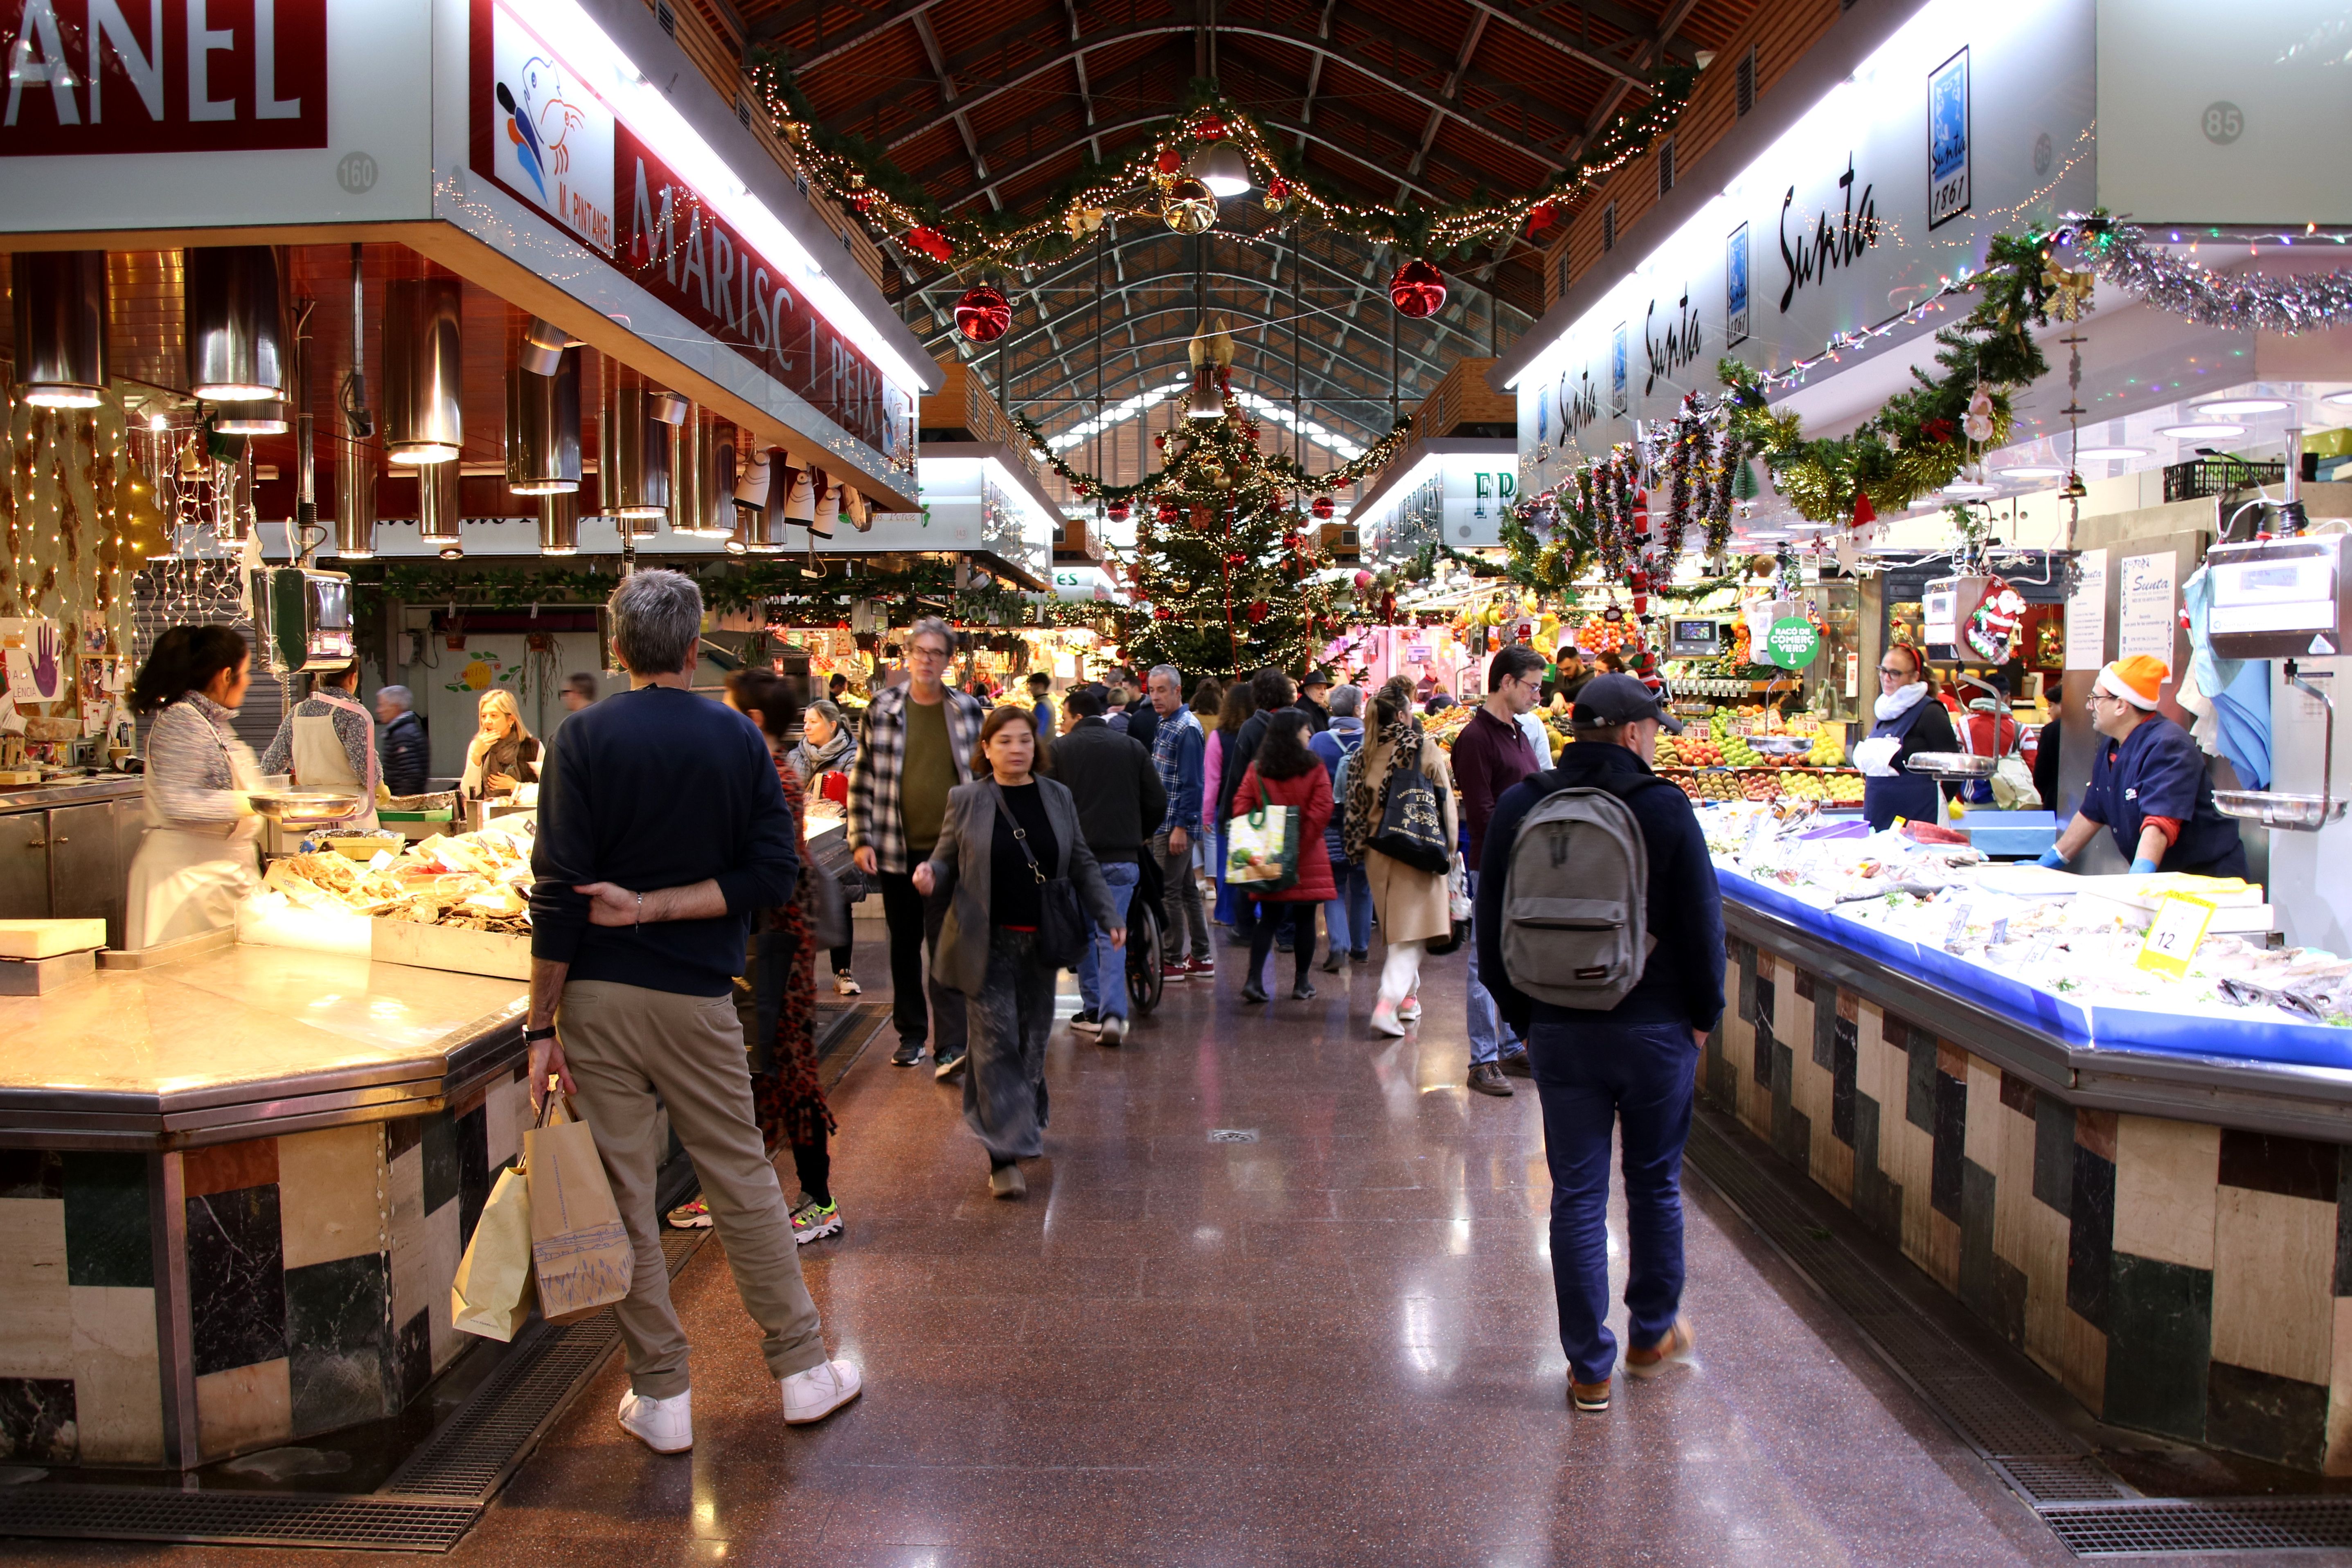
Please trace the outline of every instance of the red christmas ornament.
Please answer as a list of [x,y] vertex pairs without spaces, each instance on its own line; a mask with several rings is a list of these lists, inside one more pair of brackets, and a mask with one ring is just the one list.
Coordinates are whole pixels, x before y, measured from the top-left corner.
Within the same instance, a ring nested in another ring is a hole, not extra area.
[[1122,500],[1110,502],[1107,509],[1107,517],[1111,522],[1123,523],[1127,521],[1130,514],[1130,505],[1127,500]]
[[1270,180],[1266,189],[1266,195],[1271,202],[1279,203],[1286,200],[1290,193],[1290,188],[1285,179],[1277,175]]
[[1528,230],[1530,237],[1543,233],[1554,225],[1558,217],[1558,206],[1555,202],[1548,200],[1537,204],[1530,211]]
[[1195,133],[1197,139],[1205,142],[1222,139],[1226,135],[1226,127],[1221,117],[1212,114],[1203,117],[1198,124]]
[[1175,148],[1163,148],[1157,158],[1157,167],[1160,174],[1172,176],[1181,173],[1183,162],[1182,156]]
[[992,285],[982,284],[968,289],[958,300],[953,312],[956,324],[964,336],[975,342],[985,343],[994,342],[1007,331],[1011,320],[1011,307],[1004,294]]
[[1399,313],[1410,319],[1425,319],[1435,314],[1444,305],[1447,292],[1443,276],[1435,267],[1425,260],[1416,259],[1402,265],[1393,277],[1390,288],[1392,303]]
[[1262,623],[1271,614],[1270,607],[1265,602],[1252,602],[1246,612],[1246,617],[1253,625]]
[[1317,495],[1311,502],[1309,510],[1313,517],[1319,521],[1330,520],[1334,514],[1335,505],[1333,499],[1328,495]]
[[908,244],[938,263],[946,264],[951,258],[952,248],[946,237],[936,229],[924,226],[912,229],[907,237]]
[[1172,618],[1172,612],[1167,606],[1158,606],[1153,609],[1152,616],[1155,620],[1165,621]]
[[853,195],[853,205],[857,212],[864,213],[871,208],[873,201],[873,194],[869,191],[861,190]]

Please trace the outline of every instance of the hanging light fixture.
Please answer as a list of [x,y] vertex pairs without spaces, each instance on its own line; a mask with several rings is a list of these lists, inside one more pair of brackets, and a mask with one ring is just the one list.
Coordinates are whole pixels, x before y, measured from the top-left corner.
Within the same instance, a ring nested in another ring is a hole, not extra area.
[[813,489],[813,513],[808,526],[814,540],[831,541],[840,514],[840,489],[823,469],[811,468],[810,473]]
[[335,521],[337,553],[346,559],[368,559],[375,556],[376,512],[375,496],[376,463],[371,448],[352,442],[343,447],[343,459],[338,478]]
[[688,537],[728,539],[736,530],[734,426],[730,422],[716,421],[698,409],[677,429],[670,525],[674,532]]
[[578,549],[579,492],[576,487],[573,490],[544,493],[538,498],[540,552],[544,555],[565,556],[576,554]]
[[278,257],[273,247],[189,247],[184,251],[184,342],[190,390],[200,399],[222,403],[282,398],[288,384]]
[[814,522],[815,515],[814,469],[786,465],[777,469],[782,501],[782,521],[808,526]]
[[788,455],[781,449],[772,449],[764,454],[762,467],[769,479],[764,502],[752,516],[749,550],[754,553],[776,553],[784,550],[789,521],[788,504],[799,471],[789,465]]
[[18,252],[11,258],[16,377],[26,402],[36,406],[79,408],[97,406],[109,379],[106,342],[110,300],[104,251]]
[[1204,185],[1217,197],[1225,198],[1242,195],[1251,189],[1254,182],[1246,161],[1237,147],[1230,141],[1219,141],[1205,145],[1194,153],[1186,166],[1185,173]]
[[861,532],[869,531],[873,523],[868,501],[856,489],[845,484],[841,487],[840,514],[852,529]]
[[508,486],[517,495],[541,495],[577,490],[582,479],[580,385],[580,350],[562,350],[551,374],[533,373],[528,365],[531,352],[527,342],[523,361],[509,373],[505,440]]
[[225,435],[278,435],[286,433],[289,427],[289,405],[283,401],[272,399],[224,405],[215,419],[215,430]]
[[386,285],[384,308],[383,437],[387,458],[396,465],[437,465],[456,462],[463,447],[461,317],[462,286],[455,278],[394,280]]
[[436,547],[443,560],[462,557],[462,501],[459,466],[452,461],[420,467],[415,475],[418,489],[418,528],[421,542]]
[[518,362],[521,368],[534,375],[545,377],[555,374],[561,355],[570,344],[568,334],[542,318],[532,317],[523,329]]
[[654,526],[627,529],[635,536],[650,535],[669,509],[672,490],[672,427],[652,415],[647,401],[654,394],[608,359],[600,390],[598,436],[600,510],[605,516]]
[[1196,373],[1194,384],[1187,402],[1186,414],[1190,419],[1209,420],[1223,418],[1224,413],[1223,394],[1218,386],[1213,369],[1204,368]]

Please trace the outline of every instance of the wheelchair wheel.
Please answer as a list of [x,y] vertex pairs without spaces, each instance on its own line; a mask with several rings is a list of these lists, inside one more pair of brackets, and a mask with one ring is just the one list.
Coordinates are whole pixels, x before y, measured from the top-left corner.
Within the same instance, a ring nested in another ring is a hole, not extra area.
[[1137,900],[1130,907],[1126,950],[1128,987],[1132,1006],[1140,1013],[1155,1009],[1163,991],[1163,947],[1159,910],[1149,900]]

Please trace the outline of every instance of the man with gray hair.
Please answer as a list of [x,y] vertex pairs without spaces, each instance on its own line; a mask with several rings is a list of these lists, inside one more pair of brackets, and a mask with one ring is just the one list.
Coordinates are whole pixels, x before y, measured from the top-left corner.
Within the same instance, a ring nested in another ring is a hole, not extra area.
[[630,689],[572,715],[541,783],[531,898],[533,960],[526,1028],[533,1105],[543,1100],[551,1073],[581,1101],[635,1254],[630,1293],[614,1307],[631,1378],[618,1411],[620,1426],[659,1453],[692,1447],[688,1348],[671,1302],[653,1186],[666,1140],[660,1111],[691,1156],[745,1310],[760,1328],[788,1424],[817,1421],[859,1394],[858,1369],[826,1356],[817,1312],[803,1279],[786,1203],[756,1122],[743,1032],[732,992],[743,970],[751,914],[788,901],[798,878],[794,825],[763,737],[750,719],[692,690],[703,607],[693,580],[673,571],[643,570],[625,579],[610,598],[616,656],[630,676]]
[[907,642],[908,680],[879,689],[866,710],[847,787],[846,837],[858,869],[880,886],[889,942],[894,1024],[900,1042],[890,1061],[898,1067],[918,1066],[935,1021],[934,1076],[945,1080],[965,1068],[966,998],[935,977],[926,983],[924,956],[938,942],[947,910],[946,899],[927,900],[914,886],[912,870],[928,859],[940,832],[950,790],[971,780],[971,760],[983,718],[978,700],[945,684],[954,637],[943,620],[928,616],[913,626]]
[[387,791],[395,797],[425,794],[429,773],[429,743],[422,720],[414,712],[414,699],[409,688],[396,684],[381,687],[375,697],[375,715],[384,728],[379,740],[380,776]]
[[1205,739],[1200,721],[1185,704],[1180,670],[1165,664],[1151,668],[1147,678],[1147,694],[1158,721],[1151,750],[1168,802],[1163,819],[1152,832],[1151,847],[1161,869],[1166,950],[1162,965],[1163,983],[1171,983],[1195,977],[1213,979],[1214,965],[1205,910],[1191,860],[1192,835],[1202,818]]

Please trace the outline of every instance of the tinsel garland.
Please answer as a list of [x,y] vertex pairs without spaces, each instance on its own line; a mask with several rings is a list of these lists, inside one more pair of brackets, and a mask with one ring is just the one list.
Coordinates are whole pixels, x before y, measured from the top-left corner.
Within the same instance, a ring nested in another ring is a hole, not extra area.
[[1718,432],[1713,483],[1708,487],[1704,531],[1706,552],[1709,558],[1718,557],[1728,546],[1732,532],[1734,489],[1739,467],[1748,459],[1744,442],[1727,426]]
[[1632,455],[1622,447],[1612,454],[1603,475],[1613,529],[1613,564],[1611,559],[1612,552],[1604,551],[1603,562],[1605,574],[1612,580],[1622,580],[1633,567],[1635,467]]
[[2321,274],[2218,276],[2196,262],[2151,246],[2144,230],[2099,213],[2071,216],[2049,238],[2059,245],[2070,245],[2101,280],[2138,295],[2155,307],[2206,327],[2290,334],[2328,330],[2352,321],[2352,268]]
[[1541,232],[1563,217],[1566,202],[1638,155],[1674,127],[1688,97],[1696,73],[1675,67],[1644,86],[1647,103],[1614,117],[1573,166],[1531,193],[1444,208],[1347,201],[1316,184],[1297,148],[1268,136],[1246,110],[1216,93],[1213,82],[1198,82],[1152,143],[1083,164],[1034,216],[955,217],[878,147],[816,123],[812,107],[774,53],[753,49],[750,79],[774,127],[797,152],[813,184],[856,214],[877,233],[942,266],[961,269],[981,263],[1002,267],[1052,261],[1080,247],[1107,217],[1125,212],[1160,222],[1161,196],[1194,145],[1229,139],[1248,161],[1265,210],[1308,213],[1326,225],[1423,257],[1506,242],[1520,232]]

